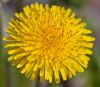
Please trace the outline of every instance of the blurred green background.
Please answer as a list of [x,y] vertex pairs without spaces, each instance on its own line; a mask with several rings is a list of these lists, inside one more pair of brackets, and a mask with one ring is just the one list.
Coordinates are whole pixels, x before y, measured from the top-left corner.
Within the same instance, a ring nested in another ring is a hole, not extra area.
[[[0,87],[100,87],[100,52],[100,17],[100,0],[0,0]],[[84,73],[77,73],[77,75],[71,79],[69,79],[69,80],[59,84],[54,84],[56,83],[49,84],[48,81],[43,82],[45,83],[40,83],[39,81],[39,77],[38,77],[33,81],[32,81],[29,79],[20,74],[18,69],[13,66],[7,61],[7,57],[9,56],[6,51],[3,47],[2,35],[3,36],[7,35],[4,31],[8,24],[8,21],[10,21],[10,18],[14,17],[14,13],[17,11],[18,12],[23,9],[21,8],[26,5],[35,2],[39,2],[44,4],[48,3],[49,5],[53,5],[53,4],[61,6],[63,6],[66,8],[70,7],[76,12],[77,16],[78,17],[82,17],[84,21],[88,23],[88,25],[87,27],[91,29],[93,32],[93,34],[92,35],[96,37],[96,40],[94,44],[95,44],[93,50],[94,52],[92,56],[90,56],[91,59],[89,63],[89,67],[86,69]]]

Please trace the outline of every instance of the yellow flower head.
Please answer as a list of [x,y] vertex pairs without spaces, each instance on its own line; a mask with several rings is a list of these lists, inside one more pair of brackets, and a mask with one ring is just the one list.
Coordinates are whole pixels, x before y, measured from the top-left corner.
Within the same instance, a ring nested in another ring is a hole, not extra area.
[[20,12],[15,14],[16,18],[15,19],[11,19],[11,22],[9,22],[9,26],[7,27],[6,32],[9,33],[9,36],[4,38],[4,40],[8,43],[4,46],[11,49],[7,53],[11,55],[8,60],[9,61],[18,68],[19,68],[22,74],[25,74],[25,76],[29,77],[33,80],[39,73],[40,79],[41,81],[46,80],[44,79],[49,80],[50,83],[52,83],[52,80],[55,79],[55,82],[58,83],[60,82],[60,74],[63,80],[65,80],[68,78],[73,78],[71,77],[77,73],[75,72],[83,72],[85,67],[86,69],[89,59],[86,54],[92,54],[92,51],[89,49],[93,47],[93,43],[92,43],[95,39],[95,38],[88,35],[88,34],[92,33],[90,29],[86,29],[86,23],[82,22],[80,18],[75,18],[75,13],[73,13],[71,9],[67,9],[67,10],[63,7],[53,5],[51,8],[47,5],[43,6],[42,4],[34,3],[36,4],[31,4],[31,6],[27,6],[22,9],[24,10]]

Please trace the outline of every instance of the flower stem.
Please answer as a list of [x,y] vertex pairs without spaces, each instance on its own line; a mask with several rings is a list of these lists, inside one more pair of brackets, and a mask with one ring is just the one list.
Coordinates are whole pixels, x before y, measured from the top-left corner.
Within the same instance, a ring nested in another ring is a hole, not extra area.
[[71,84],[69,79],[68,79],[65,81],[61,80],[61,87],[71,87],[71,85],[69,84]]

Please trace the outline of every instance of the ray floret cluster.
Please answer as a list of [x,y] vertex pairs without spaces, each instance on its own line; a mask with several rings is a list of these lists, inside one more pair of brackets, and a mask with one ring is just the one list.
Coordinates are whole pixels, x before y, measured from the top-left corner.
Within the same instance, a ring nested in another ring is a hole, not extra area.
[[19,68],[22,74],[25,74],[26,77],[30,77],[33,80],[39,73],[40,79],[41,81],[48,80],[51,84],[54,79],[56,83],[60,83],[60,76],[61,76],[63,80],[67,80],[67,78],[72,78],[72,76],[76,75],[76,72],[83,72],[85,68],[87,68],[88,63],[89,59],[87,55],[93,54],[92,53],[91,49],[93,46],[93,41],[96,39],[88,34],[92,34],[92,31],[86,28],[86,23],[81,21],[81,18],[77,18],[76,19],[75,14],[70,8],[66,9],[63,7],[52,5],[54,6],[49,7],[47,3],[44,7],[42,4],[36,3],[34,4],[29,5],[31,6],[25,6],[23,9],[20,13],[15,13],[16,18],[10,20],[9,25],[6,30],[6,31],[9,35],[8,36],[3,38],[5,42],[6,40],[5,48],[9,48],[8,53],[10,56],[8,59],[9,63],[10,62],[18,68]]

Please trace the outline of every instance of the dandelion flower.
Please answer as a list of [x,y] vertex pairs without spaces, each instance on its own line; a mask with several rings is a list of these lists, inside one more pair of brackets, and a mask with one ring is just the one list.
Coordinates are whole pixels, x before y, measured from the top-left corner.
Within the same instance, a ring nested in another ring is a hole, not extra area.
[[35,3],[25,7],[22,9],[24,10],[19,13],[15,13],[16,18],[12,19],[9,23],[9,25],[6,30],[6,32],[10,35],[7,37],[3,37],[4,41],[6,41],[5,48],[10,48],[7,53],[11,56],[7,59],[20,70],[23,75],[24,73],[26,77],[30,77],[33,80],[39,73],[40,79],[40,81],[48,80],[51,84],[53,80],[54,79],[56,83],[60,83],[60,74],[63,80],[67,80],[67,78],[72,78],[72,76],[76,75],[76,72],[83,72],[85,68],[87,68],[88,63],[89,59],[87,55],[92,53],[93,52],[89,49],[93,47],[93,42],[95,38],[88,35],[93,32],[90,30],[86,28],[86,23],[81,21],[81,18],[76,18],[74,13],[70,8],[66,10],[64,7],[57,6],[53,5],[51,8],[47,3],[44,7],[42,4]]

